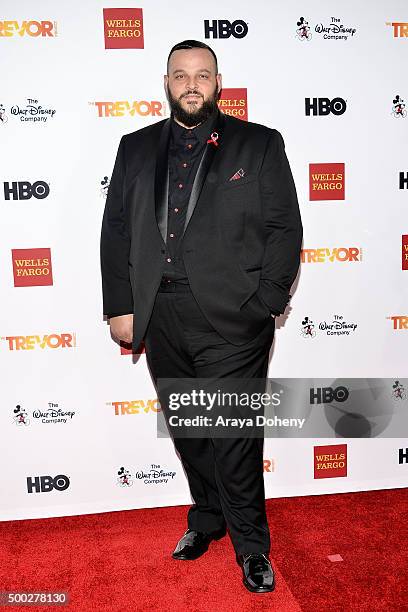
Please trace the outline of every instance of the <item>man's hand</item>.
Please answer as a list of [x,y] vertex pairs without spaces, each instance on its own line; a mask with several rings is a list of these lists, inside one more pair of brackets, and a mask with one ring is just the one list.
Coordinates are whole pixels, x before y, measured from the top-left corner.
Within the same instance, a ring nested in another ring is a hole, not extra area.
[[125,315],[117,316],[110,318],[110,326],[111,332],[114,337],[119,340],[127,343],[131,343],[133,338],[133,314],[127,314]]

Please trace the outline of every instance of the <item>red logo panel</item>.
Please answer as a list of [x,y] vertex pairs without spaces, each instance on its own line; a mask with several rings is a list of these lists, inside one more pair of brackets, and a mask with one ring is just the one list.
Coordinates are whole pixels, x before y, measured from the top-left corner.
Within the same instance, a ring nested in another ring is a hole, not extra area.
[[230,115],[243,120],[248,121],[247,88],[222,88],[221,95],[218,104],[219,109],[225,114]]
[[408,270],[408,235],[402,235],[402,270]]
[[143,13],[141,8],[107,8],[103,9],[104,27],[105,49],[112,49],[135,48],[140,49],[144,48]]
[[314,479],[341,477],[347,477],[347,444],[336,445],[314,446]]
[[345,200],[345,163],[323,163],[321,164],[309,164],[309,177],[310,201],[323,200]]
[[12,257],[14,280],[14,287],[53,285],[52,267],[51,258],[51,250],[48,248],[37,248],[35,249],[12,249]]

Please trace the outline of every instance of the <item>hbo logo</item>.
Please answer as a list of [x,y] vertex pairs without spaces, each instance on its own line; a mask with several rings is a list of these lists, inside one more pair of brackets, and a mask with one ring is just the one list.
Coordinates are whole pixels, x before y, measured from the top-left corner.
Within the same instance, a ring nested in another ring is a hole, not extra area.
[[43,181],[37,181],[32,184],[27,181],[22,181],[20,182],[4,182],[4,197],[7,201],[11,199],[18,200],[27,200],[34,196],[37,199],[44,199],[49,195],[50,189],[48,184]]
[[204,20],[205,38],[221,38],[219,39],[229,38],[231,35],[236,38],[242,38],[246,36],[248,32],[248,25],[242,20],[236,20],[232,23],[227,20],[212,20],[211,22],[208,20]]
[[60,474],[55,477],[48,476],[34,477],[27,477],[27,489],[28,493],[38,492],[49,492],[53,490],[64,491],[70,486],[70,482],[68,477]]
[[340,386],[334,389],[330,387],[322,388],[310,388],[310,404],[329,403],[333,401],[340,402],[346,401],[349,395],[349,392],[347,388],[343,386]]
[[330,101],[328,98],[305,98],[305,112],[307,116],[314,115],[314,116],[318,115],[323,116],[328,115],[331,113],[337,116],[342,115],[346,110],[347,105],[345,100],[339,97],[337,97]]

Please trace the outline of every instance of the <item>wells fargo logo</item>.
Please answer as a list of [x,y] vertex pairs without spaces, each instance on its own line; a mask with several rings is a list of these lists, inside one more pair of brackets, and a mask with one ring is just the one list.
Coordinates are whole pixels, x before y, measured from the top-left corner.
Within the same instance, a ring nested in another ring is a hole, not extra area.
[[115,416],[118,416],[134,414],[149,413],[149,412],[156,413],[161,412],[159,400],[156,397],[155,399],[127,401],[122,401],[108,402],[107,405],[114,408],[114,412]]
[[143,13],[141,8],[111,8],[107,9],[103,9],[105,45],[105,49],[144,48],[143,17]]
[[2,20],[0,23],[0,36],[6,37],[10,37],[17,35],[21,37],[25,36],[36,37],[42,36],[43,37],[53,37],[57,36],[57,22],[47,21],[25,20],[21,22],[14,20]]
[[408,270],[408,235],[402,235],[402,270]]
[[408,315],[393,315],[395,316],[390,316],[386,318],[390,320],[393,322],[393,329],[396,330],[408,329]]
[[314,478],[317,479],[324,478],[343,477],[347,477],[347,445],[345,444],[336,445],[316,446],[314,448]]
[[218,103],[219,109],[225,114],[230,115],[243,120],[248,121],[247,88],[223,88]]
[[145,117],[146,116],[156,116],[163,117],[166,113],[166,103],[163,101],[157,101],[137,100],[129,101],[99,101],[89,102],[90,105],[96,107],[98,112],[98,117],[114,117],[133,116],[137,115]]
[[387,27],[388,26],[392,26],[393,30],[393,37],[396,38],[403,38],[408,37],[408,22],[386,22]]
[[303,249],[301,249],[301,263],[315,263],[338,262],[347,262],[362,261],[362,247],[336,247],[332,248]]
[[309,198],[311,201],[320,200],[345,200],[345,163],[324,163],[322,164],[309,164]]
[[1,340],[7,341],[9,350],[33,350],[37,348],[44,349],[48,348],[52,349],[63,348],[72,348],[76,346],[76,333],[60,333],[62,334],[52,333],[52,334],[21,336],[10,336],[2,337]]
[[36,249],[12,249],[12,257],[14,281],[14,287],[53,285],[52,267],[51,260],[51,250],[48,248],[38,248]]

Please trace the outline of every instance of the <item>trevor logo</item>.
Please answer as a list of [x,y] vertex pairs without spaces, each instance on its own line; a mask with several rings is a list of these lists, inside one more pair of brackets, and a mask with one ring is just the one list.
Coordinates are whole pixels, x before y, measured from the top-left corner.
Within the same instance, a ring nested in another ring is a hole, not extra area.
[[301,263],[313,263],[336,262],[353,262],[362,261],[362,247],[335,247],[333,248],[307,248],[301,250]]
[[131,415],[136,414],[147,413],[151,412],[156,414],[161,411],[159,400],[156,397],[155,399],[126,401],[120,401],[108,402],[107,405],[113,407],[115,416]]
[[393,315],[395,316],[390,316],[386,318],[390,320],[393,322],[393,329],[396,330],[408,330],[408,315]]
[[59,334],[54,333],[50,334],[25,336],[12,336],[0,337],[0,340],[8,341],[8,347],[10,351],[29,350],[33,350],[39,347],[42,349],[48,348],[52,349],[63,348],[71,348],[76,346],[76,337],[75,333],[65,333]]
[[20,37],[26,36],[33,37],[53,37],[57,36],[57,23],[52,21],[44,20],[40,21],[36,20],[26,20],[19,22],[16,20],[2,20],[0,23],[0,37],[12,37],[17,34]]
[[406,22],[386,22],[387,27],[388,26],[392,26],[393,30],[393,37],[396,38],[407,38],[408,36],[408,23]]
[[275,472],[275,459],[264,459],[263,462],[263,469],[264,473],[270,473]]

